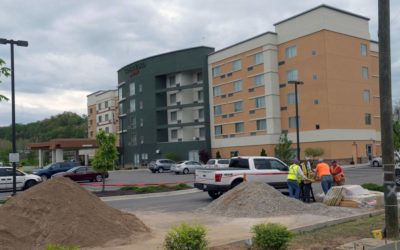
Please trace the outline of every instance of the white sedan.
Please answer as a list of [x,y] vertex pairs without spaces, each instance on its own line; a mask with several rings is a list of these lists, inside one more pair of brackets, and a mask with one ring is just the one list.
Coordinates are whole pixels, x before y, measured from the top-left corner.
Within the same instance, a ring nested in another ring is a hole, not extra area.
[[198,168],[204,167],[199,162],[193,161],[181,161],[171,167],[171,172],[175,172],[177,174],[183,173],[184,174],[195,173],[195,170]]

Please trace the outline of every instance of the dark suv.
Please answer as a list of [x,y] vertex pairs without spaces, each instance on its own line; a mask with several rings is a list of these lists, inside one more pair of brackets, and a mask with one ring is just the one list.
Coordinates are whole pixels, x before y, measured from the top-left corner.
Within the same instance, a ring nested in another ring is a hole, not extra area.
[[159,160],[154,160],[149,163],[149,168],[152,173],[157,173],[155,172],[161,173],[165,171],[169,171],[171,168],[171,166],[175,164],[175,162],[171,160],[167,159],[157,159]]
[[65,172],[74,167],[81,165],[77,162],[67,161],[66,162],[62,162],[54,163],[48,165],[40,169],[37,169],[32,172],[32,173],[41,177],[43,181],[45,181],[51,177],[53,175],[60,172]]

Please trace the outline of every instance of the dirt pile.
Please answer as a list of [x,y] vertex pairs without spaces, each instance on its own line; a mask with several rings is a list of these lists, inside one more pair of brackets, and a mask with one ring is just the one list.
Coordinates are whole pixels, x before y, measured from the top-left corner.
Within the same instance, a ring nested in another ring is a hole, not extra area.
[[312,203],[308,204],[296,199],[285,196],[279,191],[267,184],[255,182],[244,182],[233,189],[224,194],[219,198],[215,200],[206,207],[199,211],[210,214],[224,215],[230,217],[262,217],[297,214],[306,214],[323,215],[335,217],[339,217],[353,214],[357,212],[351,209],[336,207],[331,207],[318,203]]
[[145,236],[149,231],[148,227],[133,214],[127,214],[108,206],[95,196],[67,178],[54,178],[46,182],[38,185],[12,198],[0,207],[0,245],[2,250],[17,249],[44,249],[50,243],[66,246],[76,245],[84,247],[100,246],[112,241],[124,244],[136,238]]

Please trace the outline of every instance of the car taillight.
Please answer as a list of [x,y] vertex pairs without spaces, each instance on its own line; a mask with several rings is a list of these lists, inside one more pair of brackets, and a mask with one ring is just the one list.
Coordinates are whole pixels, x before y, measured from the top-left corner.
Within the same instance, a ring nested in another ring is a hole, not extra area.
[[215,174],[215,182],[221,182],[222,176],[222,174]]

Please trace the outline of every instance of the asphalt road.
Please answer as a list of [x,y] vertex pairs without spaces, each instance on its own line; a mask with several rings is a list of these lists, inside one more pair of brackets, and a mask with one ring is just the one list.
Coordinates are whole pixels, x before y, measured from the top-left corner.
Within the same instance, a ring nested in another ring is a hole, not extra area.
[[[196,193],[165,197],[161,196],[156,198],[146,198],[114,201],[106,202],[111,206],[119,209],[140,210],[163,211],[190,211],[200,207],[204,207],[212,201],[206,192],[200,192]],[[119,171],[111,172],[106,184],[140,184],[151,183],[174,182],[178,183],[183,182],[193,183],[194,179],[194,175],[176,175],[172,173],[168,173],[154,174],[147,170],[132,170],[130,171]],[[383,177],[382,168],[374,168],[367,166],[363,167],[351,168],[345,169],[346,177],[346,184],[361,184],[369,182],[373,183],[382,184],[383,182]],[[314,193],[322,192],[319,182],[313,185]],[[8,196],[12,193],[9,192],[0,192],[0,198]],[[84,186],[89,190],[99,190],[101,187],[96,187]],[[109,190],[119,188],[117,187],[105,187]],[[87,185],[91,183],[83,183]]]

